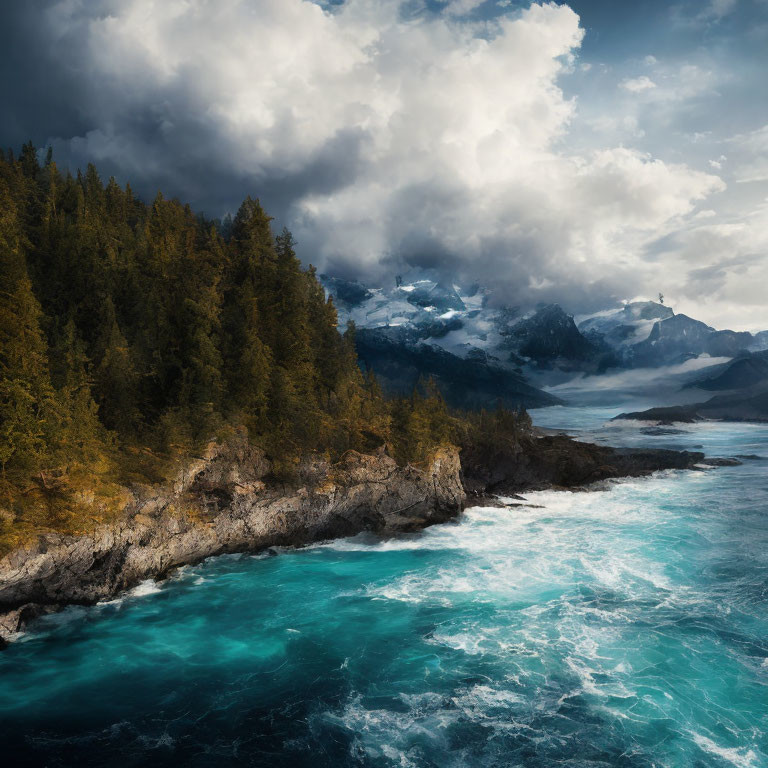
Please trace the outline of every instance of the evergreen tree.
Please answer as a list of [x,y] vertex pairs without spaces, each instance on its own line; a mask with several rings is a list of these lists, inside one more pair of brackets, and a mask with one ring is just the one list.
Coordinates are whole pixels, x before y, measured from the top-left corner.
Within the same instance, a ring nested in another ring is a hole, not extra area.
[[[94,513],[77,505],[90,493],[105,494],[112,477],[164,479],[179,458],[215,437],[221,429],[248,429],[249,439],[267,452],[278,476],[289,477],[305,454],[320,450],[335,459],[348,449],[373,450],[385,445],[400,463],[426,461],[436,445],[482,434],[515,441],[531,427],[526,415],[502,411],[475,417],[450,414],[433,382],[423,382],[410,398],[387,401],[373,372],[362,373],[357,362],[354,324],[339,334],[336,309],[311,268],[303,269],[290,231],[273,236],[270,219],[257,199],[247,197],[234,218],[216,225],[160,194],[147,206],[112,178],[104,186],[94,165],[75,175],[59,171],[49,151],[42,166],[35,148],[27,143],[18,157],[0,152],[0,460],[2,504],[16,507],[24,526],[75,530]],[[7,545],[6,530],[1,530],[0,548]]]
[[94,374],[94,394],[102,421],[107,428],[115,431],[122,437],[129,439],[136,436],[142,422],[142,416],[138,407],[138,381],[132,353],[127,341],[120,329],[112,300],[107,297],[104,308],[104,318],[101,335],[96,344],[96,357],[98,361]]
[[64,419],[62,438],[67,460],[85,464],[92,464],[98,460],[108,440],[107,434],[98,417],[98,408],[92,396],[85,345],[78,335],[72,316],[64,327],[63,342],[64,382],[59,395]]
[[8,494],[13,483],[24,485],[30,475],[42,470],[49,461],[52,447],[60,435],[59,415],[48,371],[47,346],[40,327],[41,311],[29,281],[23,249],[24,243],[16,206],[5,183],[0,178],[0,272],[3,276],[3,284],[0,290],[0,462],[4,495]]
[[272,358],[271,351],[260,338],[260,323],[257,299],[252,295],[242,297],[240,306],[243,316],[241,336],[236,364],[237,376],[232,376],[233,382],[232,386],[234,400],[249,428],[257,434],[267,428],[269,399],[272,377]]
[[9,467],[32,472],[45,463],[51,442],[56,438],[57,426],[55,402],[48,375],[43,337],[39,327],[39,308],[31,290],[31,283],[24,277],[11,292],[4,292],[0,304],[0,341],[3,349],[0,358],[0,430],[3,434],[0,449],[0,463],[4,474]]

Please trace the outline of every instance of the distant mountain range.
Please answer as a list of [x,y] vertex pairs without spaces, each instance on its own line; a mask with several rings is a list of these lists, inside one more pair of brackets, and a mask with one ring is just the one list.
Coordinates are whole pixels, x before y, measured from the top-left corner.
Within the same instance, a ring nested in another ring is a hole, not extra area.
[[672,366],[696,358],[737,358],[747,361],[753,353],[768,349],[768,330],[757,334],[716,329],[658,302],[634,302],[576,319],[557,304],[543,305],[531,312],[491,304],[491,290],[477,285],[466,287],[424,279],[397,282],[389,287],[375,287],[321,274],[321,282],[337,304],[340,326],[352,319],[357,327],[357,346],[361,363],[374,369],[386,388],[397,391],[409,390],[421,376],[434,376],[451,404],[468,407],[492,406],[499,400],[509,407],[536,407],[558,403],[558,399],[527,381],[530,375],[543,382],[550,375],[602,374],[610,370]]

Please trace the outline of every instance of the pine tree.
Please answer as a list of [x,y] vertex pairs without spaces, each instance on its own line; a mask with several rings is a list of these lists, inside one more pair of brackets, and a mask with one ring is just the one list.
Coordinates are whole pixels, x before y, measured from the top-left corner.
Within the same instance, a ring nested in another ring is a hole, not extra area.
[[16,206],[5,183],[0,178],[0,272],[3,276],[3,286],[0,290],[0,462],[4,494],[9,493],[11,483],[25,483],[27,477],[45,467],[50,459],[51,447],[60,435],[59,414],[48,371],[47,346],[40,327],[41,311],[28,276],[23,249],[24,245]]
[[316,391],[316,372],[313,362],[307,305],[307,281],[295,254],[293,237],[285,228],[276,239],[276,278],[279,289],[274,309],[276,327],[272,350],[275,364],[283,369],[283,374],[290,383],[291,398],[284,400],[278,397],[275,401],[279,420],[286,412],[291,414],[297,439],[311,444],[318,436],[318,424],[314,416],[317,410]]
[[271,350],[262,341],[259,334],[260,324],[257,299],[252,294],[250,298],[243,296],[241,300],[241,309],[243,313],[243,325],[236,370],[239,374],[234,378],[233,392],[235,401],[242,413],[246,423],[253,432],[257,434],[265,430],[268,423],[268,412],[272,375],[272,361]]
[[[366,451],[386,445],[399,462],[424,462],[436,445],[485,434],[516,441],[531,428],[527,416],[503,411],[469,418],[450,413],[433,382],[422,382],[412,397],[387,402],[373,372],[362,373],[357,362],[354,324],[339,334],[336,309],[311,268],[303,269],[290,231],[273,236],[270,219],[257,199],[246,198],[234,219],[211,223],[177,201],[158,195],[149,206],[111,178],[105,187],[93,165],[77,175],[59,173],[50,152],[41,166],[34,146],[26,144],[17,159],[12,152],[0,156],[0,458],[3,502],[17,506],[26,526],[73,530],[92,514],[76,500],[109,485],[111,475],[125,471],[132,477],[162,479],[175,461],[222,431],[247,427],[249,438],[267,452],[278,476],[289,478],[304,455],[319,450],[334,459],[350,448]],[[48,514],[28,514],[30,497],[47,506]],[[0,530],[0,548],[8,542]]]
[[63,342],[64,384],[59,395],[64,416],[63,442],[68,458],[82,464],[94,464],[101,456],[101,452],[107,440],[106,432],[98,417],[98,407],[93,398],[84,344],[78,335],[72,316],[64,327]]
[[121,437],[134,438],[140,430],[143,419],[138,407],[138,381],[132,352],[118,324],[113,302],[111,298],[107,298],[104,305],[104,317],[101,335],[96,344],[96,357],[97,363],[94,374],[94,393],[102,422],[108,429],[115,430]]

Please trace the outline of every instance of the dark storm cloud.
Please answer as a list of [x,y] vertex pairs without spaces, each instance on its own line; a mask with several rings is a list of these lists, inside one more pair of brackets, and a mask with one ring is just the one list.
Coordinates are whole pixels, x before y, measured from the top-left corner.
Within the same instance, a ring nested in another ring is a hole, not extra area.
[[89,121],[80,114],[78,106],[82,89],[76,72],[61,63],[68,58],[61,55],[66,49],[66,42],[54,50],[53,40],[41,34],[41,14],[51,3],[35,1],[4,3],[0,26],[0,71],[4,74],[0,80],[0,102],[3,106],[0,121],[0,139],[5,147],[16,148],[30,139],[39,146],[53,135],[71,136],[83,134],[89,127]]
[[[3,146],[16,150],[30,139],[37,147],[53,146],[58,164],[73,171],[94,161],[103,177],[114,176],[122,182],[130,182],[134,191],[148,201],[160,190],[167,197],[177,197],[213,218],[235,210],[246,195],[259,196],[278,221],[285,221],[292,202],[306,195],[327,194],[351,182],[359,172],[367,135],[357,127],[341,128],[305,157],[299,169],[265,161],[256,168],[237,167],[243,147],[222,131],[219,123],[206,115],[196,87],[194,72],[176,77],[170,85],[146,81],[133,83],[127,91],[125,82],[115,82],[114,73],[101,73],[89,57],[88,27],[94,19],[105,19],[120,8],[113,0],[97,0],[84,4],[65,4],[50,0],[11,4],[4,9],[0,35],[0,69],[5,75],[0,81],[0,97],[5,106],[0,121],[0,140]],[[64,4],[70,11],[64,18],[56,12]],[[58,19],[66,22],[57,28]]]
[[[566,5],[464,0],[350,0],[316,5],[298,0],[40,0],[5,5],[0,33],[1,99],[0,144],[17,147],[26,140],[53,146],[58,164],[74,169],[93,161],[105,178],[112,175],[150,200],[159,189],[214,217],[235,211],[245,194],[258,195],[272,214],[295,231],[303,259],[346,275],[373,280],[396,269],[424,269],[453,279],[491,284],[503,300],[513,302],[559,301],[575,311],[588,311],[640,293],[655,295],[660,265],[670,294],[686,295],[686,280],[709,291],[712,274],[735,280],[737,269],[710,249],[700,277],[691,272],[688,253],[700,234],[739,254],[759,252],[758,215],[738,226],[713,220],[703,201],[725,188],[715,174],[727,164],[718,157],[737,153],[742,167],[753,167],[763,144],[758,103],[745,110],[753,124],[731,127],[739,142],[716,147],[716,134],[751,92],[743,77],[729,90],[727,72],[711,63],[747,26],[740,9],[758,7],[750,1],[681,4],[673,15],[667,3],[625,4],[572,0],[581,20]],[[729,108],[707,124],[722,91]],[[733,58],[734,71],[747,72],[749,56]],[[621,86],[644,78],[653,84],[638,90]],[[760,43],[750,37],[743,49],[754,52]]]

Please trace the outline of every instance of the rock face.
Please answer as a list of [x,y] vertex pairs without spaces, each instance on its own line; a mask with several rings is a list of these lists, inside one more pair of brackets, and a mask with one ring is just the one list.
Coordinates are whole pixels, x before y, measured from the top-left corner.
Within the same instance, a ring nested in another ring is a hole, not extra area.
[[81,536],[47,535],[28,548],[17,550],[0,560],[0,644],[11,639],[32,619],[70,604],[93,604],[150,578],[162,578],[174,568],[220,554],[262,550],[271,546],[299,545],[365,531],[392,533],[417,530],[458,516],[467,496],[581,486],[611,477],[644,475],[663,468],[689,468],[703,460],[704,454],[663,450],[616,449],[578,442],[561,435],[538,437],[527,434],[504,445],[466,446],[460,459],[456,448],[438,449],[427,468],[400,467],[382,451],[374,455],[347,452],[339,463],[331,464],[321,458],[308,458],[297,470],[297,481],[290,486],[266,482],[271,467],[261,452],[238,437],[222,445],[212,444],[204,455],[189,465],[172,484],[160,489],[137,489],[119,521]]
[[527,438],[517,446],[503,446],[490,449],[468,449],[462,452],[462,467],[465,487],[469,496],[482,496],[489,493],[503,494],[516,493],[523,491],[579,487],[610,478],[647,475],[661,469],[689,469],[704,459],[704,453],[658,449],[638,449],[614,448],[576,441],[561,435],[550,435],[538,438]]
[[572,317],[564,312],[559,305],[553,304],[541,308],[531,317],[520,321],[511,327],[510,334],[518,341],[518,354],[534,360],[539,364],[547,364],[557,359],[585,361],[595,359],[602,352],[579,331]]
[[320,459],[307,461],[299,470],[299,482],[290,487],[265,484],[269,465],[261,452],[243,443],[214,446],[170,487],[155,494],[136,491],[120,522],[81,536],[46,535],[35,545],[12,553],[0,561],[0,640],[12,637],[31,618],[70,604],[93,604],[147,579],[163,576],[176,567],[219,554],[260,550],[275,545],[296,545],[365,531],[390,532],[413,530],[459,515],[465,496],[460,480],[460,467],[457,449],[439,449],[427,470],[398,466],[387,454],[365,455],[350,451],[334,466]]

